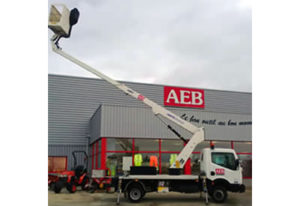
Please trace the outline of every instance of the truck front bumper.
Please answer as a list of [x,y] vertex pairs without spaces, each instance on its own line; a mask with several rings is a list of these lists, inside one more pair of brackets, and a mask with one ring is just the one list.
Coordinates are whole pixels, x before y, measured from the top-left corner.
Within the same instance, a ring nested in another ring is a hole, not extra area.
[[242,193],[245,192],[245,188],[246,189],[244,184],[232,184],[230,187],[231,192],[238,192]]

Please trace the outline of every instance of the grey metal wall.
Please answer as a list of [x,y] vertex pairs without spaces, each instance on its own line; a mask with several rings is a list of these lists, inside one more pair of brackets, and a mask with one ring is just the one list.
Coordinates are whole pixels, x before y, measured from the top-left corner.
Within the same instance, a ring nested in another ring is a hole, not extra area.
[[[74,162],[72,156],[72,152],[75,151],[86,151],[87,147],[86,146],[72,145],[48,145],[48,156],[67,156],[68,163],[67,164],[67,169],[70,170],[73,168],[74,164]],[[84,164],[84,157],[81,155],[77,155],[77,164]]]
[[101,115],[102,105],[99,106],[99,107],[93,115],[91,119],[90,120],[89,129],[89,133],[91,138],[90,142],[94,142],[96,140],[100,137],[101,137],[101,132],[100,134],[101,128]]
[[[171,138],[177,139],[177,137],[169,130],[166,127],[152,112],[149,108],[114,105],[102,105],[101,110],[101,137],[116,137],[120,138],[124,137],[143,138],[160,138],[164,139]],[[225,113],[207,112],[196,110],[184,109],[180,110],[168,108],[169,110],[180,116],[185,115],[189,121],[193,115],[193,121],[198,120],[191,123],[198,127],[204,126],[205,130],[206,140],[247,141],[251,141],[252,134],[251,125],[251,115],[245,114],[235,114]],[[185,130],[177,126],[167,119],[163,119],[169,124],[185,137],[188,138],[192,135]],[[218,125],[218,122],[222,122],[226,125]],[[231,124],[227,125],[230,120]],[[244,125],[245,122],[249,124]],[[210,120],[211,124],[208,124]],[[236,126],[232,123],[236,123]]]
[[[87,140],[86,138],[89,134],[89,122],[94,113],[101,104],[113,104],[125,106],[144,107],[142,103],[124,94],[120,91],[104,81],[99,79],[74,77],[57,75],[49,75],[48,78],[48,134],[48,145],[86,145]],[[232,92],[226,91],[209,90],[205,89],[205,103],[206,107],[201,111],[210,112],[216,112],[234,114],[240,114],[251,115],[252,101],[252,97],[251,93]],[[127,83],[125,84],[163,106],[163,85],[158,85],[134,83]],[[172,108],[173,111],[182,111],[182,108]],[[196,111],[191,108],[190,111]]]

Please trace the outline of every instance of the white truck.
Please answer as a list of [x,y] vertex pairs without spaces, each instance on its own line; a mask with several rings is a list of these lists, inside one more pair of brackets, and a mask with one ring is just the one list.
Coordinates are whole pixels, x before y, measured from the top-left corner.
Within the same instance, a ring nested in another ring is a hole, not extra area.
[[[216,202],[224,202],[227,197],[227,191],[234,192],[245,192],[245,187],[242,183],[242,172],[237,155],[233,149],[214,148],[213,144],[210,148],[203,149],[200,159],[200,175],[184,175],[179,172],[184,166],[197,145],[204,140],[204,128],[199,128],[192,124],[180,118],[180,117],[123,84],[116,81],[66,53],[59,47],[58,42],[61,37],[70,37],[70,33],[73,25],[77,23],[79,16],[79,12],[76,8],[70,11],[63,5],[52,5],[50,13],[48,27],[55,33],[51,39],[52,47],[53,51],[92,73],[105,80],[125,93],[142,102],[151,108],[155,116],[159,117],[161,116],[178,125],[182,128],[192,133],[192,137],[187,141],[176,131],[169,125],[166,126],[180,138],[186,142],[185,146],[179,154],[169,170],[169,174],[156,174],[156,169],[151,167],[132,167],[131,171],[128,175],[120,176],[118,180],[118,193],[117,204],[119,204],[120,198],[120,194],[123,192],[125,196],[132,202],[139,202],[147,192],[164,192],[173,191],[186,193],[205,192],[207,203],[208,199],[207,193]],[[58,7],[62,8],[59,11]]]
[[[227,191],[234,192],[245,192],[245,187],[242,183],[242,177],[241,168],[238,162],[238,158],[234,150],[230,149],[214,148],[212,147],[203,149],[200,158],[200,176],[196,175],[190,175],[166,174],[154,174],[150,175],[140,174],[131,174],[119,177],[119,193],[122,191],[127,198],[132,202],[139,202],[147,192],[170,192],[170,191],[186,193],[191,193],[204,192],[210,196],[215,202],[220,203],[224,202],[227,197]],[[207,195],[206,200],[207,202]]]

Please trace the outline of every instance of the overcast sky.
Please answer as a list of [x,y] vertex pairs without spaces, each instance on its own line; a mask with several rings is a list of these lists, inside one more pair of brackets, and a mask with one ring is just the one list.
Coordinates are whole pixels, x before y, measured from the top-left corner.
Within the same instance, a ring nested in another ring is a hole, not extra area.
[[[251,92],[252,86],[252,39],[251,0],[136,0],[49,0],[49,5],[57,2],[66,4],[70,8],[79,8],[80,16],[78,24],[73,27],[71,38],[60,40],[60,46],[67,52],[115,79],[128,81],[174,85],[192,87]],[[96,77],[51,51],[49,43],[49,54],[48,67],[49,73],[88,77]],[[53,34],[49,29],[48,38]]]

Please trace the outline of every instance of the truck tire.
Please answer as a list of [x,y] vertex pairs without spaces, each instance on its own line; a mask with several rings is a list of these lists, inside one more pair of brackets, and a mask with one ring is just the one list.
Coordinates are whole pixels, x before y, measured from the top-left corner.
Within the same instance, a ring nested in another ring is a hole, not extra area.
[[127,194],[128,199],[132,202],[136,203],[140,201],[144,195],[144,193],[145,193],[141,187],[141,186],[134,184],[136,185],[133,185],[128,189]]
[[53,189],[55,193],[60,193],[62,188],[64,187],[64,182],[59,180],[60,181],[55,182],[54,189]]
[[213,188],[211,196],[215,202],[219,203],[223,203],[227,198],[227,192],[225,188],[221,186],[217,186]]

